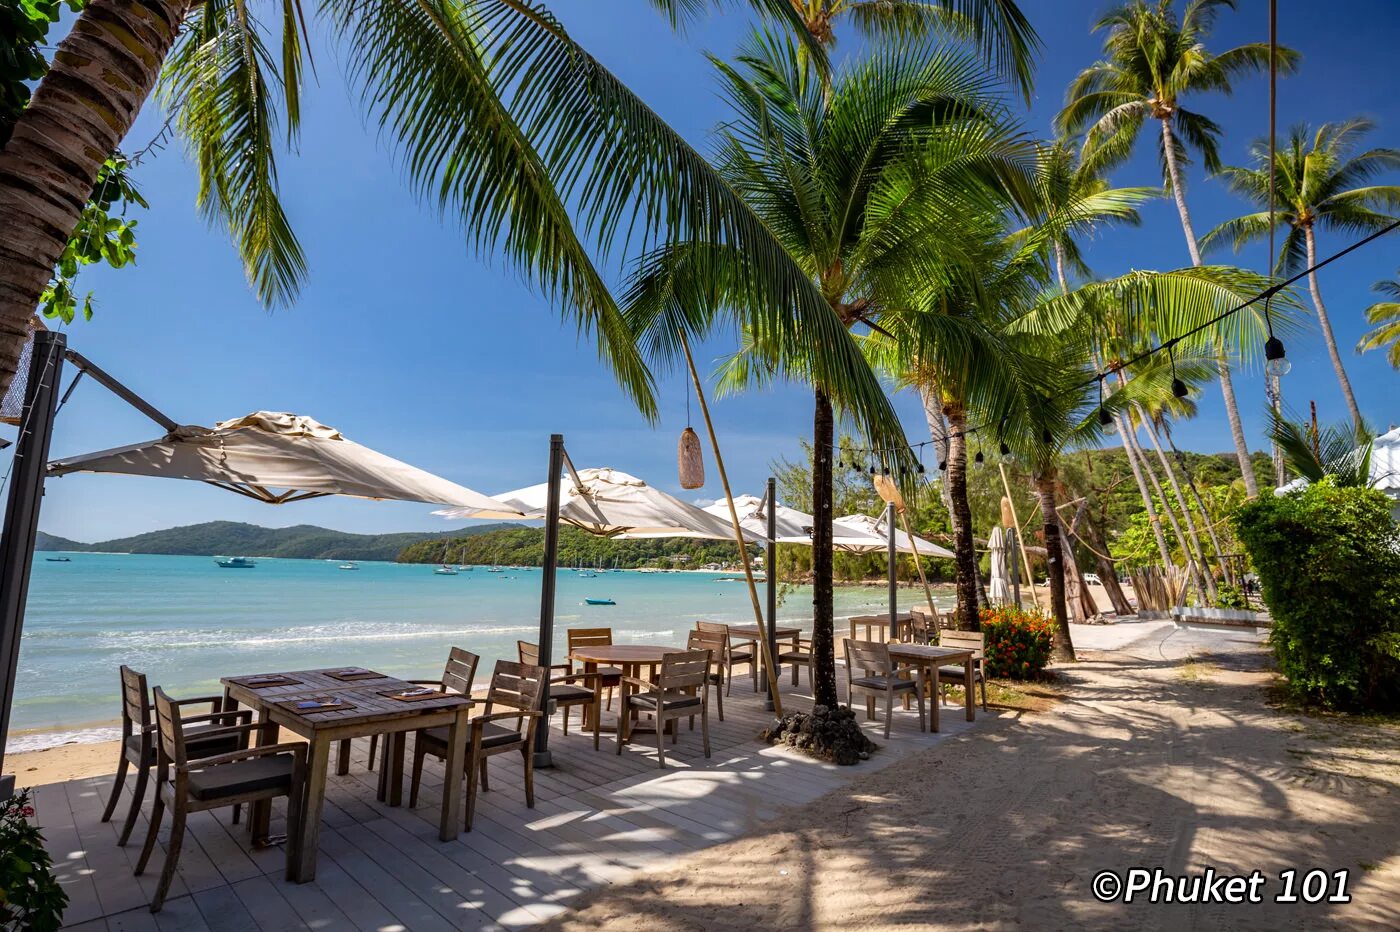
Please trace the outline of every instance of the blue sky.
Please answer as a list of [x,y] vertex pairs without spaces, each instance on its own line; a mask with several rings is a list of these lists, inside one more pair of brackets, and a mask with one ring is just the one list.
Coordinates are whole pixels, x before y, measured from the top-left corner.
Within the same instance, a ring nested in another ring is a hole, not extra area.
[[[79,283],[97,292],[97,317],[69,328],[71,343],[180,421],[205,424],[261,408],[308,413],[359,441],[489,494],[543,480],[548,435],[562,431],[577,465],[612,465],[676,492],[675,442],[685,424],[686,388],[678,376],[662,380],[660,425],[644,423],[599,364],[594,349],[503,262],[471,253],[460,230],[416,202],[387,147],[364,122],[343,81],[335,50],[318,47],[319,81],[307,89],[301,148],[280,162],[285,201],[307,251],[312,279],[295,307],[269,314],[253,299],[223,232],[208,228],[194,212],[195,176],[177,143],[141,166],[137,179],[152,208],[140,218],[138,265],[123,271],[88,270]],[[40,526],[54,533],[89,541],[218,518],[276,525],[311,523],[360,532],[443,528],[426,506],[331,499],[273,508],[194,483],[77,475],[50,482]],[[1279,126],[1369,116],[1380,124],[1371,144],[1400,146],[1391,55],[1400,42],[1400,9],[1386,0],[1336,5],[1280,0],[1280,39],[1304,53],[1301,72],[1280,82]],[[716,15],[677,37],[643,0],[550,0],[574,36],[700,148],[724,115],[704,52],[729,55],[750,26],[740,15]],[[1372,281],[1394,275],[1400,263],[1399,233],[1324,272],[1322,286],[1364,414],[1382,429],[1396,420],[1397,376],[1380,354],[1353,355]],[[811,423],[810,395],[798,386],[715,402],[714,411],[736,492],[758,490],[774,457],[794,456]],[[1101,40],[1088,31],[1103,2],[1024,0],[1045,45],[1026,128],[1045,135],[1069,79],[1097,56]],[[1189,264],[1175,209],[1164,199],[1143,209],[1144,227],[1115,232],[1088,244],[1088,260],[1100,275]],[[93,384],[83,384],[61,414],[54,453],[85,452],[157,435],[158,429]],[[1314,398],[1324,421],[1346,416],[1324,348],[1311,322],[1306,336],[1290,341],[1285,396],[1302,410]],[[1224,161],[1241,162],[1246,144],[1267,130],[1266,82],[1247,79],[1232,98],[1208,96],[1190,103],[1225,126]],[[1231,448],[1216,386],[1205,391],[1199,417],[1176,432],[1184,446],[1208,452]],[[1199,233],[1243,208],[1196,166],[1190,167],[1189,200]],[[1267,36],[1264,0],[1241,0],[1239,12],[1222,16],[1211,45],[1217,50]],[[1262,447],[1263,385],[1257,374],[1241,373],[1236,381],[1252,445]],[[1146,138],[1137,158],[1113,176],[1118,184],[1154,184],[1159,176]],[[153,104],[141,116],[125,147],[137,150],[153,136],[164,118]],[[897,400],[912,441],[928,437],[915,398]],[[702,349],[702,366],[732,344],[718,338]],[[1231,260],[1255,268],[1265,263],[1262,247]],[[687,498],[718,495],[715,469],[707,463],[711,485]],[[860,53],[849,35],[835,57]],[[1323,254],[1346,244],[1323,233]]]

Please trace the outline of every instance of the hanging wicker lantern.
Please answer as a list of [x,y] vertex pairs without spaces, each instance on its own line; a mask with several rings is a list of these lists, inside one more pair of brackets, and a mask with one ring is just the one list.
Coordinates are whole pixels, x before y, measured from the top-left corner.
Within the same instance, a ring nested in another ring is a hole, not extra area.
[[905,509],[905,503],[901,492],[893,477],[883,474],[878,474],[872,478],[875,489],[883,501],[894,504],[897,511],[902,513]]
[[1000,509],[1002,525],[1009,528],[1015,526],[1015,521],[1011,501],[1006,496],[1002,496],[1000,503]]
[[686,427],[681,434],[678,443],[678,461],[679,479],[681,487],[688,490],[702,488],[705,483],[703,459],[701,443],[697,433],[690,427]]

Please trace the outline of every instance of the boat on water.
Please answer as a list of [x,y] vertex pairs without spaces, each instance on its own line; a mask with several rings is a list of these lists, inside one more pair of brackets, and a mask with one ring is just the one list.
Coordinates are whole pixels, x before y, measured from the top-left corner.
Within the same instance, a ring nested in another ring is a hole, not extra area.
[[585,598],[585,603],[589,605],[608,606],[616,605],[616,602],[612,599]]
[[501,567],[497,566],[491,566],[493,567],[488,567],[487,572],[490,573],[500,573],[503,571]]
[[256,566],[255,562],[252,558],[236,556],[235,557],[223,558],[215,557],[215,564],[221,568],[252,568]]
[[339,570],[359,570],[359,564],[352,562],[348,562],[339,565]]
[[464,565],[459,565],[454,568],[460,572],[471,572],[474,570],[474,566]]
[[71,558],[65,557],[46,557],[46,562],[68,563],[71,562]]
[[442,565],[434,569],[433,573],[436,575],[447,576],[453,576],[458,575],[457,570],[448,565]]
[[596,578],[598,574],[595,572],[581,572],[577,574],[579,578]]

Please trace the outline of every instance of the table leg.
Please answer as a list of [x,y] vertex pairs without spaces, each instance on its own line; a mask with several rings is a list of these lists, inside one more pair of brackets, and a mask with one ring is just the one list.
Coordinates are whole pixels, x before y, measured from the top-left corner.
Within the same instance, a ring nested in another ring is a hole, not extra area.
[[940,714],[939,710],[941,702],[939,679],[939,665],[935,663],[929,666],[932,674],[932,688],[930,701],[931,707],[931,730],[936,733],[940,731]]
[[384,740],[392,743],[392,749],[389,764],[387,768],[388,790],[388,806],[397,807],[402,805],[403,776],[406,740],[407,732],[400,731],[384,736]]
[[[600,704],[596,705],[584,705],[584,721],[580,731],[584,732],[593,730],[593,716],[601,716],[601,697],[605,690],[599,687]],[[597,674],[597,662],[584,662],[582,671],[586,674]],[[585,680],[585,683],[597,681]]]
[[974,661],[970,656],[965,662],[964,680],[965,690],[966,720],[970,722],[975,720],[975,701],[976,687],[974,679]]
[[315,879],[321,820],[329,766],[329,741],[318,735],[313,735],[309,743],[309,760],[303,812],[303,827],[295,879],[297,883],[306,883]]
[[464,708],[459,710],[453,724],[449,727],[448,742],[448,752],[445,767],[440,833],[440,841],[451,841],[458,837],[462,822],[462,803],[463,773],[465,762],[467,738],[469,731],[468,709]]
[[336,775],[348,775],[350,768],[350,762],[352,741],[349,739],[344,739],[339,743],[339,747],[336,770]]
[[[248,827],[254,846],[266,845],[268,841],[271,810],[271,800],[258,800],[249,805]],[[270,720],[268,710],[264,708],[258,712],[258,746],[277,744],[280,729],[278,725]]]

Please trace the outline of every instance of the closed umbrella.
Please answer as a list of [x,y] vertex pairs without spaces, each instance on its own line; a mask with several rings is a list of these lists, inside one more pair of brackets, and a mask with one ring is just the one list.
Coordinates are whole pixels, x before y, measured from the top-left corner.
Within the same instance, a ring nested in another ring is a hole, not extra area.
[[181,426],[169,431],[165,437],[114,449],[50,461],[48,471],[52,477],[78,472],[110,473],[201,481],[274,505],[332,495],[382,500],[400,500],[470,508],[481,517],[503,519],[522,517],[518,509],[347,439],[338,431],[303,415],[261,411],[217,423],[214,428]]
[[1005,534],[1000,526],[994,527],[988,540],[990,555],[990,564],[989,597],[994,603],[1009,603],[1011,596],[1009,574],[1007,568],[1006,543]]

